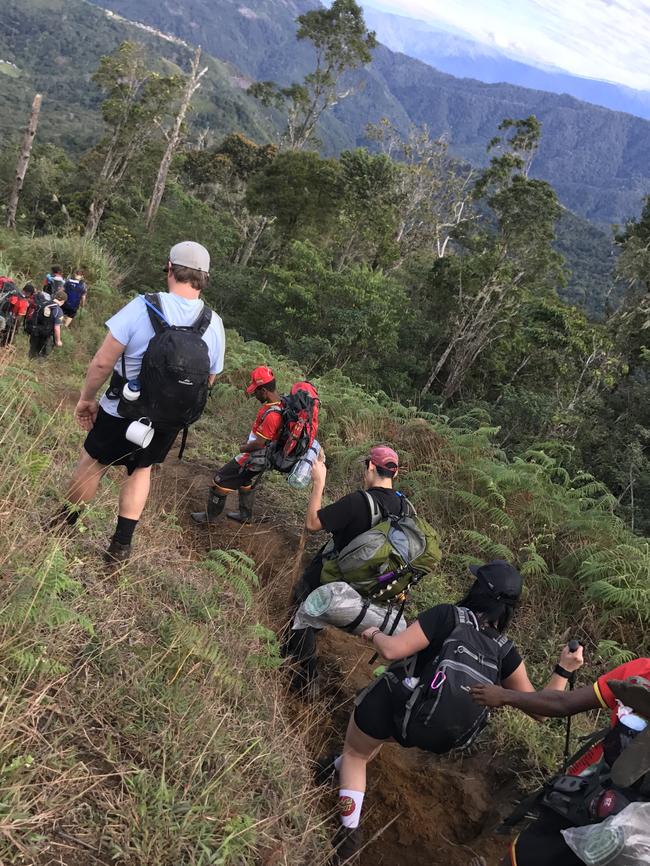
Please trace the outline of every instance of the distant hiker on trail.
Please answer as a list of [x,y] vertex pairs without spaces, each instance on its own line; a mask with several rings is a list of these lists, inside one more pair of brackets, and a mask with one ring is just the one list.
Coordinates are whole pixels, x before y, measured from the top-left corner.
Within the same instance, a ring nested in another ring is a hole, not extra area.
[[[501,683],[515,692],[535,692],[524,663],[516,647],[505,635],[521,594],[523,579],[517,570],[505,561],[498,560],[470,569],[476,578],[467,594],[457,605],[439,604],[425,611],[402,633],[390,637],[375,626],[363,632],[363,637],[384,659],[395,662],[358,696],[349,722],[342,757],[322,759],[319,763],[321,780],[338,771],[340,790],[339,799],[341,823],[336,839],[340,861],[356,852],[362,844],[359,822],[366,784],[366,767],[385,743],[396,742],[407,748],[414,747],[437,754],[469,746],[487,723],[487,711],[472,700],[469,690],[477,683]],[[561,692],[567,686],[570,673],[582,665],[582,648],[572,653],[567,645],[562,651],[560,665],[551,676],[548,687]]]
[[399,470],[399,457],[391,447],[380,445],[372,448],[364,460],[363,488],[347,495],[331,505],[321,507],[327,472],[322,451],[312,470],[313,486],[307,509],[305,525],[309,532],[328,531],[333,535],[308,565],[292,591],[293,613],[290,633],[284,647],[284,654],[293,660],[292,688],[296,690],[313,689],[317,679],[316,656],[316,634],[319,629],[332,625],[360,634],[364,627],[375,624],[390,633],[406,626],[401,616],[410,588],[423,576],[436,567],[441,557],[436,532],[418,516],[407,498],[392,487]]
[[[75,524],[83,505],[93,500],[102,477],[110,465],[126,466],[127,475],[120,492],[117,527],[105,556],[106,561],[113,564],[124,562],[130,557],[133,535],[149,494],[151,465],[163,462],[181,429],[184,441],[187,427],[199,418],[205,408],[210,386],[224,366],[225,336],[222,321],[199,297],[208,284],[210,260],[208,251],[197,243],[185,241],[171,248],[166,268],[168,292],[138,296],[105,322],[109,333],[90,364],[75,412],[78,423],[88,432],[81,457],[69,485],[66,506],[53,518],[52,525]],[[112,373],[109,388],[98,403],[96,393]]]
[[65,281],[64,290],[67,295],[67,299],[66,303],[63,307],[64,321],[65,327],[69,328],[78,311],[86,306],[87,296],[87,288],[82,269],[78,269]]
[[[566,717],[600,708],[610,710],[610,728],[584,747],[569,763],[565,774],[556,776],[540,790],[522,802],[521,807],[506,824],[512,827],[532,809],[539,816],[513,843],[502,866],[584,866],[585,861],[595,865],[620,861],[612,858],[615,831],[599,822],[619,813],[620,826],[624,829],[630,803],[650,802],[650,657],[637,659],[610,670],[591,685],[568,692],[550,690],[528,693],[510,691],[508,684],[474,686],[470,692],[477,703],[486,707],[512,706],[528,714],[549,717]],[[645,838],[640,853],[625,851],[631,859],[620,862],[647,863],[650,852],[649,804],[645,813]],[[561,832],[576,827],[583,828],[572,840],[584,856],[579,858]]]
[[312,449],[321,449],[315,439],[318,425],[318,394],[310,382],[298,382],[292,386],[290,394],[282,396],[278,392],[274,372],[267,366],[259,366],[252,371],[250,383],[245,392],[261,403],[247,441],[240,447],[240,453],[216,472],[208,496],[206,511],[192,513],[192,519],[199,524],[208,525],[215,523],[224,508],[227,495],[235,490],[239,491],[239,511],[227,512],[227,517],[237,522],[246,523],[252,521],[255,493],[264,473],[268,468],[287,473]]
[[46,274],[42,288],[42,292],[47,296],[46,300],[51,300],[56,292],[64,289],[65,280],[63,276],[62,268],[58,265],[53,265],[50,272]]
[[21,320],[24,316],[28,305],[28,300],[24,293],[19,290],[13,281],[6,277],[0,277],[0,346],[7,346],[11,345]]
[[61,328],[63,321],[62,307],[67,299],[65,292],[58,290],[51,301],[46,300],[37,306],[30,324],[29,359],[46,359],[53,346],[62,347]]

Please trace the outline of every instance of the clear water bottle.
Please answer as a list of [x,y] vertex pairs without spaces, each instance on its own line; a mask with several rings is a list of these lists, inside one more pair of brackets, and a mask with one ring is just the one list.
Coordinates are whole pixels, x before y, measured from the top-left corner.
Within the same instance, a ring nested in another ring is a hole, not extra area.
[[288,485],[294,489],[304,489],[310,484],[311,480],[313,463],[317,460],[321,447],[315,439],[305,456],[298,460],[288,477]]
[[133,402],[139,399],[141,394],[141,388],[139,379],[127,381],[123,388],[122,395],[125,400],[129,402]]

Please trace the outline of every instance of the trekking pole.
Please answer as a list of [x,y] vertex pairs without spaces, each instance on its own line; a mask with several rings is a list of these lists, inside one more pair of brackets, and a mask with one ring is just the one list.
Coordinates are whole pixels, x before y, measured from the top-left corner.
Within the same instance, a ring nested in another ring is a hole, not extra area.
[[[563,772],[566,772],[569,759],[571,735],[571,716],[567,716],[566,731],[563,764]],[[568,647],[571,652],[576,652],[580,646],[580,641],[576,639],[569,640]],[[574,675],[569,680],[569,690],[572,691],[574,687]]]

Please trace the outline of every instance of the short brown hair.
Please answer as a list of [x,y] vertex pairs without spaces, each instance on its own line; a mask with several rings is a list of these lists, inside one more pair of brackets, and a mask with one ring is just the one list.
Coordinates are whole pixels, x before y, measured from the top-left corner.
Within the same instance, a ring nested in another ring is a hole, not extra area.
[[202,271],[175,264],[171,264],[171,273],[175,280],[180,283],[189,283],[195,289],[199,291],[203,291],[207,288],[209,281],[209,275]]
[[54,295],[53,300],[56,301],[60,301],[64,303],[67,302],[68,297],[66,292],[62,290],[58,290]]

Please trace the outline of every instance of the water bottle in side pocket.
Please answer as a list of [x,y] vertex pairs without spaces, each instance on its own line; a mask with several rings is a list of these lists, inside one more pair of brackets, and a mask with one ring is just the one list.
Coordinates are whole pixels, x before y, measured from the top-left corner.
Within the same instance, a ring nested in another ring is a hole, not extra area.
[[317,440],[314,440],[306,454],[299,460],[296,463],[288,477],[288,485],[294,489],[303,489],[310,485],[313,465],[320,453],[321,447]]

